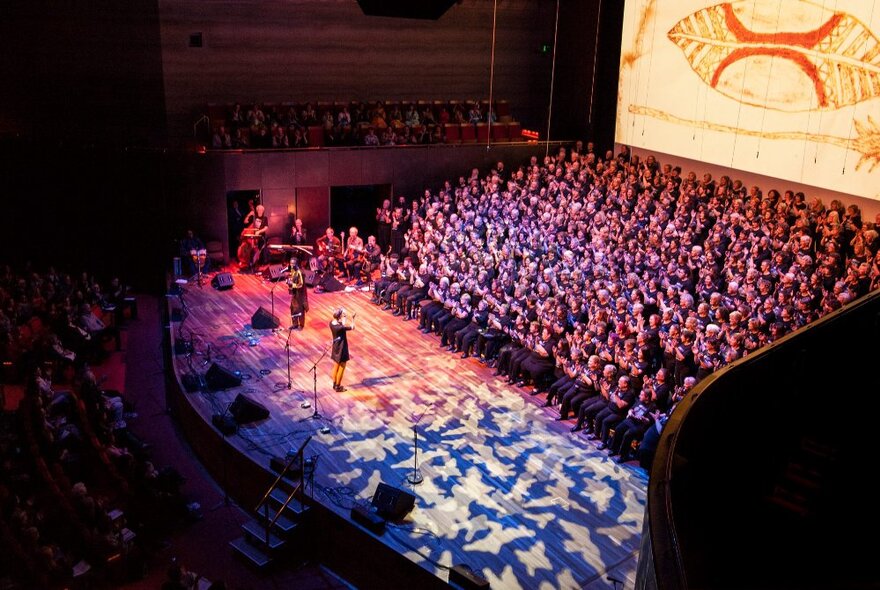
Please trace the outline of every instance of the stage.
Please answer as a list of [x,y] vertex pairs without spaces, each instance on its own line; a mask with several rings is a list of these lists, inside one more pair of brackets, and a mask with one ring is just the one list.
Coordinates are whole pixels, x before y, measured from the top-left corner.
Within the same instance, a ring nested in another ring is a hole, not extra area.
[[[173,355],[174,373],[181,384],[186,374],[204,374],[214,363],[242,377],[242,385],[224,391],[184,393],[186,401],[210,429],[212,415],[223,412],[240,393],[267,407],[270,418],[244,427],[225,440],[243,457],[267,468],[267,457],[283,457],[311,436],[305,456],[317,455],[314,500],[348,521],[354,502],[368,503],[380,482],[404,489],[417,497],[415,507],[402,525],[391,528],[378,540],[445,581],[448,565],[467,564],[497,588],[614,588],[607,576],[624,580],[626,588],[633,588],[646,499],[647,475],[633,463],[618,465],[591,442],[568,431],[572,423],[555,421],[556,409],[540,407],[545,398],[506,384],[474,359],[463,359],[439,347],[439,337],[419,333],[416,321],[405,322],[370,303],[370,292],[355,290],[309,294],[310,309],[304,330],[289,332],[289,299],[284,282],[270,283],[258,275],[234,274],[234,287],[216,291],[207,279],[202,286],[185,284],[181,296],[168,296],[169,306],[176,311],[170,329],[173,342],[192,342],[194,353]],[[350,359],[343,380],[347,392],[332,391],[329,324],[333,311],[342,305],[356,318],[356,329],[349,333]],[[261,306],[272,313],[273,301],[281,330],[253,330],[251,318]],[[418,462],[424,482],[414,486],[406,481],[414,467],[414,423],[418,417]],[[312,402],[316,389],[321,420],[310,419],[315,407],[301,408],[302,401]]]

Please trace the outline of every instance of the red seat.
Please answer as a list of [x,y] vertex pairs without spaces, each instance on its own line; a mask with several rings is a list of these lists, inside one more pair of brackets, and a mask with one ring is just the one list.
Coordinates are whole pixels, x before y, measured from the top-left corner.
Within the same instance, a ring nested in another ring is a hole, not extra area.
[[461,139],[461,134],[460,132],[461,128],[460,124],[454,123],[448,123],[443,126],[444,132],[446,139],[446,143],[460,143]]
[[313,125],[308,127],[308,137],[309,147],[324,147],[324,131],[322,126],[318,125]]
[[512,122],[508,124],[509,130],[509,135],[510,141],[522,141],[521,129],[521,124],[518,122]]
[[478,143],[487,143],[489,139],[489,125],[486,123],[476,123],[476,139]]
[[496,103],[496,107],[495,109],[497,117],[510,116],[510,108],[508,100],[498,100]]
[[491,134],[493,142],[507,142],[510,140],[509,133],[509,124],[505,123],[494,123],[491,127]]
[[462,143],[472,143],[476,142],[476,131],[474,125],[470,124],[462,124],[461,127],[461,139]]

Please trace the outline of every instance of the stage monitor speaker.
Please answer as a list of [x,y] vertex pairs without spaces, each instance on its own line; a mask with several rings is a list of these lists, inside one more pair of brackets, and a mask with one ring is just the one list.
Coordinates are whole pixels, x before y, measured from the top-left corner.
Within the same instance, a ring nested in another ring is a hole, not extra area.
[[211,281],[211,286],[218,290],[227,290],[232,288],[234,284],[234,280],[232,274],[228,272],[222,272],[215,275]]
[[219,414],[214,414],[212,417],[212,423],[220,432],[226,436],[230,436],[235,434],[238,428],[237,424],[231,416]]
[[246,424],[263,420],[269,417],[270,413],[266,407],[242,394],[238,394],[236,398],[230,406],[229,411],[239,425]]
[[174,344],[174,352],[175,356],[179,356],[189,354],[193,352],[191,342],[188,340],[176,340]]
[[201,375],[188,373],[182,376],[181,381],[186,392],[191,393],[199,392],[206,388],[204,379]]
[[452,567],[449,574],[449,583],[464,590],[482,590],[489,589],[490,585],[488,581],[484,579],[481,575],[473,571],[469,566],[463,564],[459,564]]
[[370,16],[396,17],[403,18],[437,20],[447,12],[449,8],[459,0],[421,0],[417,1],[409,0],[356,0],[365,15]]
[[209,391],[216,391],[223,390],[239,386],[242,382],[241,378],[228,370],[213,362],[211,366],[204,375],[206,385]]
[[316,271],[309,269],[303,270],[304,281],[305,285],[312,287],[316,286],[317,279],[317,275]]
[[319,285],[325,292],[333,292],[340,291],[344,289],[344,284],[339,281],[330,273],[326,273],[320,280]]
[[273,281],[278,281],[282,277],[282,273],[286,267],[280,264],[270,264],[267,269],[267,276],[268,280]]
[[274,329],[280,326],[280,320],[263,307],[262,306],[253,314],[251,323],[252,329]]
[[371,502],[377,513],[384,518],[391,521],[397,521],[401,520],[413,509],[415,502],[415,497],[411,494],[405,491],[383,483],[379,483]]
[[359,505],[355,505],[351,511],[351,516],[353,520],[378,536],[384,533],[386,525],[386,521],[369,508]]

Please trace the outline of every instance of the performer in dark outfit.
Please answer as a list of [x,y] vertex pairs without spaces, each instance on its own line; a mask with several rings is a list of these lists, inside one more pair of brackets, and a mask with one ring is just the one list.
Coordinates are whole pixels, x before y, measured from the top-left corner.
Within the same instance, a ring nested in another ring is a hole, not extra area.
[[289,264],[289,272],[287,282],[289,292],[291,296],[290,306],[291,324],[291,329],[303,329],[305,324],[305,316],[309,309],[307,290],[303,274],[299,267],[299,263],[297,258],[291,258]]
[[350,357],[349,352],[347,338],[347,332],[355,328],[354,322],[356,314],[351,317],[351,324],[346,324],[347,316],[344,308],[339,308],[333,315],[333,319],[330,323],[330,327],[333,339],[331,357],[333,363],[333,387],[335,391],[341,392],[346,390],[341,384],[346,364]]

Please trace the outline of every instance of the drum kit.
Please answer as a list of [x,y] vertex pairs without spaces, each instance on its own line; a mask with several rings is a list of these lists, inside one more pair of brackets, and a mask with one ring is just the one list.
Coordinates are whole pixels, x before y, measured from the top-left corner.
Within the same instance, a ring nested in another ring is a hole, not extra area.
[[[204,276],[203,277],[203,272],[207,259],[207,253],[206,249],[191,249],[190,254],[193,264],[196,269],[196,274],[192,276],[189,280],[195,279],[198,286],[202,288]],[[187,279],[177,279],[175,282],[179,284],[185,284],[189,282]]]

